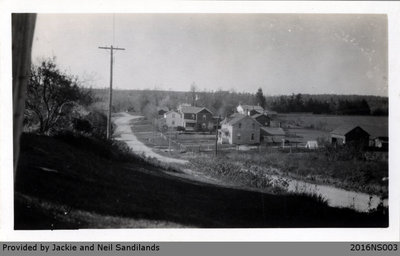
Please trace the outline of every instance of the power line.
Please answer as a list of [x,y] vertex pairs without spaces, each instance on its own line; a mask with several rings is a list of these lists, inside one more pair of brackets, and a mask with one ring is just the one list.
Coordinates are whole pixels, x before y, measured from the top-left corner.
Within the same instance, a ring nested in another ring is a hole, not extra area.
[[113,38],[112,43],[114,46],[115,42],[115,14],[113,14]]

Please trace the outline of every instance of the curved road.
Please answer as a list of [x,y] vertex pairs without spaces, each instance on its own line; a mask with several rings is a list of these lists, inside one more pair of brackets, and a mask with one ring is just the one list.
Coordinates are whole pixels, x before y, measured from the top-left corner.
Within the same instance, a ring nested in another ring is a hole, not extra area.
[[120,140],[126,142],[129,147],[136,153],[143,153],[146,157],[150,157],[155,158],[161,162],[170,163],[186,164],[189,161],[185,160],[179,159],[163,156],[156,153],[150,148],[140,141],[139,141],[132,131],[130,122],[135,119],[141,118],[144,116],[134,116],[124,112],[122,112],[117,114],[113,119],[113,121],[116,127],[114,134],[116,140]]

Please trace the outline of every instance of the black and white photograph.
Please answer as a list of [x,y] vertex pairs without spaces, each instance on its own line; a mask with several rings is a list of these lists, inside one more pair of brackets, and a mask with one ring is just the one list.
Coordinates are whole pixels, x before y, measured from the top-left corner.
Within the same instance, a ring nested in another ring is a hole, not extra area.
[[[14,115],[19,114],[19,119],[14,119],[14,230],[29,230],[147,228],[322,228],[388,227],[389,212],[388,131],[388,23],[386,14],[364,14],[170,13],[64,14],[12,14]],[[31,50],[31,60],[26,56]]]
[[1,0],[0,28],[4,36],[0,42],[0,218],[0,236],[4,242],[62,242],[64,246],[78,242],[100,243],[101,251],[114,242],[131,246],[149,242],[166,250],[165,242],[221,242],[262,242],[383,242],[398,241],[400,233],[399,147],[399,83],[400,5],[394,2],[351,2],[308,1],[304,2],[174,1],[167,3],[129,3],[103,1],[39,2]]

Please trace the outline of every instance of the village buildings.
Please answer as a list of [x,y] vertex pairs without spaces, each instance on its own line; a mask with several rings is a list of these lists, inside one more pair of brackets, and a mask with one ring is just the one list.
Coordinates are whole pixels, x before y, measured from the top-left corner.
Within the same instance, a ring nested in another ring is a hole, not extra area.
[[[276,112],[266,111],[261,106],[244,105],[240,105],[236,108],[238,112],[226,118],[219,123],[217,138],[218,143],[222,144],[241,145],[259,145],[261,144],[274,145],[289,143],[303,143],[302,141],[296,142],[296,138],[290,136],[290,141],[286,140],[288,135],[282,127],[280,121],[276,117]],[[163,121],[166,128],[179,129],[190,132],[211,132],[216,131],[218,120],[209,109],[202,107],[192,106],[188,104],[182,104],[175,110],[171,110],[163,114]],[[330,132],[331,143],[335,145],[345,145],[351,143],[358,145],[379,148],[384,150],[388,148],[388,138],[387,133],[370,132],[368,129],[355,125],[343,125]],[[305,143],[305,147],[309,149],[314,149],[318,148],[318,142],[315,140],[309,140]]]

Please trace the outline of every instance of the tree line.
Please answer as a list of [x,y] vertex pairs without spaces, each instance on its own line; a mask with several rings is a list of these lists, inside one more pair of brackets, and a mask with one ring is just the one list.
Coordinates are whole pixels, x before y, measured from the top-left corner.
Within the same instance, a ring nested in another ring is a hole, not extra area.
[[[227,116],[235,112],[238,104],[260,105],[266,109],[276,111],[279,113],[302,112],[307,112],[317,114],[356,115],[388,115],[388,98],[376,96],[344,95],[331,95],[329,94],[323,95],[296,94],[280,96],[265,96],[261,88],[254,93],[219,90],[215,91],[200,91],[192,84],[190,90],[186,92],[182,91],[140,90],[118,90],[114,91],[113,107],[115,112],[122,111],[134,111],[139,112],[150,118],[157,118],[157,107],[167,107],[170,109],[176,109],[179,104],[186,103],[193,105],[205,107],[209,109],[216,115]],[[107,89],[94,89],[95,95],[106,100],[108,91]]]
[[[307,112],[315,114],[324,114],[347,115],[388,115],[387,100],[383,98],[377,102],[368,103],[368,99],[372,97],[373,100],[375,98],[371,96],[355,96],[333,95],[329,96],[327,100],[321,100],[316,96],[297,94],[294,94],[290,96],[282,96],[275,98],[269,99],[269,107],[275,111],[283,113],[296,112]],[[373,108],[369,105],[375,104]]]

